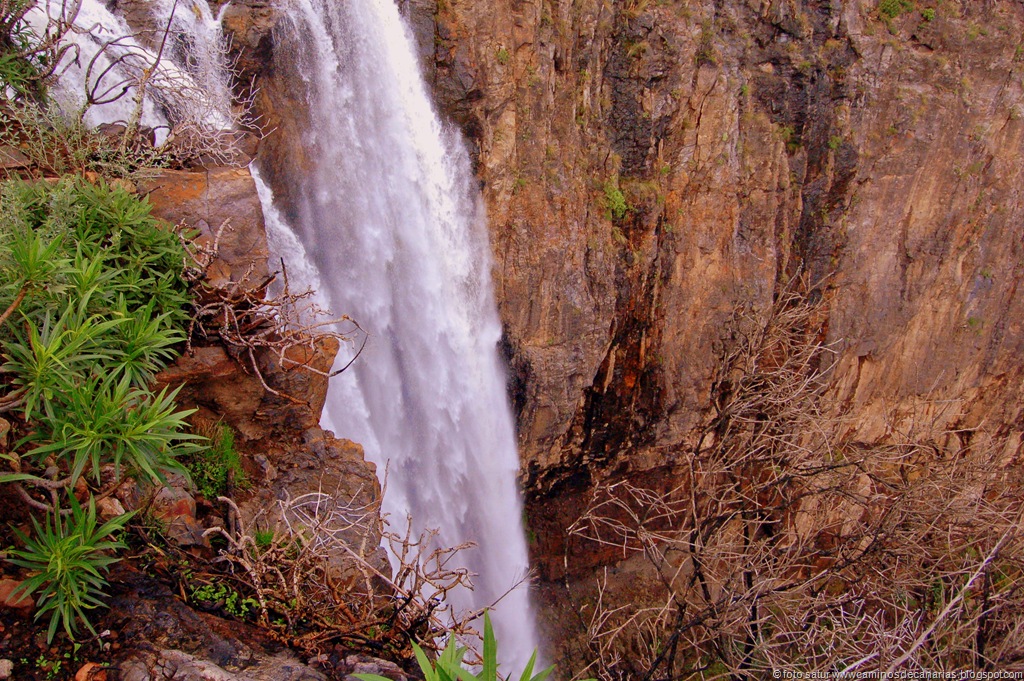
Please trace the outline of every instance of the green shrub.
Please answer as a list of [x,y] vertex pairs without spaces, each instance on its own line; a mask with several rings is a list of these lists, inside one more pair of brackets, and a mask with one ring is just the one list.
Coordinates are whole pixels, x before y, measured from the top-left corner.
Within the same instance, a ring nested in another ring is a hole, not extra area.
[[99,337],[111,328],[112,320],[98,321],[93,317],[79,318],[74,309],[68,308],[56,321],[49,310],[45,311],[37,326],[22,313],[23,325],[13,325],[10,337],[2,345],[4,364],[0,368],[12,376],[11,384],[21,396],[23,401],[22,414],[26,421],[43,416],[54,417],[55,410],[63,406],[65,391],[74,387],[78,381],[86,378],[92,367],[105,357],[92,347],[99,342]]
[[[453,637],[436,660],[432,662],[418,645],[413,644],[414,650],[418,663],[426,681],[500,681],[512,675],[498,675],[497,645],[489,615],[485,612],[484,617],[483,660],[480,671],[475,675],[461,665],[467,649],[458,646]],[[519,677],[519,681],[544,681],[552,672],[555,667],[549,667],[535,674],[533,672],[536,661],[535,651]],[[353,674],[362,681],[390,681],[385,678],[374,674]]]
[[606,217],[615,221],[621,221],[630,209],[619,186],[617,180],[610,180],[604,183],[604,204],[606,213]]
[[54,455],[74,480],[87,470],[98,482],[100,467],[107,462],[156,480],[164,469],[179,469],[173,458],[195,451],[195,436],[183,433],[187,412],[176,409],[172,393],[151,394],[147,388],[154,376],[176,356],[175,346],[184,340],[186,288],[177,273],[185,256],[178,237],[149,216],[149,206],[123,190],[69,179],[54,185],[14,183],[5,186],[0,197],[0,245],[8,246],[7,255],[0,254],[0,305],[13,311],[12,319],[0,329],[0,352],[13,394],[19,397],[22,416],[36,426],[18,445],[30,445],[28,456],[43,465],[44,458]]
[[101,465],[112,462],[119,477],[123,467],[131,475],[141,475],[153,481],[162,480],[162,471],[183,469],[174,459],[196,449],[193,441],[200,437],[182,432],[186,426],[184,418],[193,411],[179,411],[174,402],[175,391],[168,393],[166,389],[155,395],[145,390],[132,387],[127,376],[116,382],[112,374],[106,378],[91,377],[82,384],[70,386],[61,406],[54,416],[41,419],[40,435],[31,436],[33,440],[42,439],[47,442],[27,452],[43,465],[47,456],[54,455],[62,457],[68,465],[71,479],[76,480],[84,473],[90,474],[96,483],[100,482]]
[[229,480],[234,477],[236,483],[243,483],[240,458],[235,448],[234,431],[228,425],[217,424],[197,429],[210,440],[210,446],[197,451],[183,461],[197,491],[205,498],[211,500],[227,493]]
[[715,33],[713,22],[708,19],[702,23],[697,50],[695,56],[695,62],[698,67],[708,65],[713,66],[717,64],[720,57],[714,43]]
[[878,4],[878,9],[879,15],[885,18],[892,19],[897,17],[904,13],[914,9],[914,4],[913,0],[880,0]]
[[266,529],[262,530],[258,529],[253,532],[253,539],[258,549],[266,549],[273,545],[276,535],[275,531],[271,529]]
[[123,529],[132,514],[126,514],[112,519],[97,528],[95,501],[91,498],[85,510],[72,494],[68,494],[70,513],[66,518],[58,510],[46,516],[43,524],[33,517],[34,537],[29,537],[16,530],[25,548],[9,551],[8,562],[38,573],[22,583],[16,594],[38,594],[36,620],[49,613],[50,620],[47,630],[47,642],[51,643],[59,626],[72,638],[76,636],[78,622],[82,623],[92,634],[96,634],[85,612],[102,606],[99,596],[106,583],[100,573],[119,560],[104,553],[124,546],[112,537]]
[[[65,179],[55,184],[9,182],[0,191],[0,309],[7,307],[24,287],[27,293],[17,309],[27,320],[38,324],[46,313],[55,310],[74,310],[110,319],[141,315],[165,315],[156,327],[174,336],[173,343],[185,339],[182,330],[187,321],[188,289],[180,274],[186,253],[177,235],[149,215],[150,205],[122,189],[90,184],[80,179]],[[15,324],[0,328],[0,337],[9,336]],[[165,349],[169,341],[161,340],[156,344]]]
[[[110,535],[124,527],[128,514],[97,527],[94,500],[90,497],[85,510],[72,496],[66,518],[56,506],[60,490],[72,488],[80,479],[100,485],[103,468],[111,465],[116,479],[129,475],[159,481],[166,470],[183,470],[176,458],[201,451],[200,436],[188,433],[185,418],[193,412],[176,408],[174,391],[152,392],[149,387],[156,373],[172,361],[185,337],[187,289],[179,274],[186,256],[178,235],[149,215],[149,206],[127,191],[68,178],[55,183],[10,182],[0,186],[0,363],[0,409],[22,416],[21,439],[0,458],[10,466],[0,481],[42,489],[52,505],[43,523],[33,518],[33,537],[18,534],[25,548],[8,552],[10,563],[39,573],[24,581],[25,593],[40,592],[38,614],[50,613],[49,640],[61,628],[73,638],[80,623],[92,631],[85,611],[99,606],[104,582],[99,572],[117,559],[102,553],[121,547]],[[32,499],[32,505],[46,508],[44,502]]]
[[790,153],[794,153],[800,149],[800,141],[794,126],[790,125],[784,125],[779,128],[779,133],[780,137],[785,144],[788,152]]

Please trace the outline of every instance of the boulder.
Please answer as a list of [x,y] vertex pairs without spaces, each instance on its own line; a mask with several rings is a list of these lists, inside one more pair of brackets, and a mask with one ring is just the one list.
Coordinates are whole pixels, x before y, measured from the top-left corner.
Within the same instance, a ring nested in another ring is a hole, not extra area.
[[87,662],[78,670],[73,681],[107,681],[108,676],[104,666],[93,662]]
[[273,352],[266,350],[256,353],[257,365],[263,381],[256,374],[247,355],[239,353],[237,358],[221,345],[198,347],[179,358],[156,377],[156,386],[181,387],[177,401],[183,407],[197,407],[214,420],[221,420],[251,441],[284,431],[299,433],[318,424],[327,394],[329,373],[339,346],[335,338],[319,337],[287,350],[284,362]]
[[230,670],[179,650],[169,649],[158,649],[154,651],[140,652],[121,665],[120,678],[126,681],[156,681],[162,679],[173,679],[177,681],[326,681],[327,677],[322,673],[302,663],[289,653],[280,653],[272,657],[261,658],[252,667],[242,670]]
[[0,608],[12,610],[23,616],[31,615],[35,607],[35,600],[30,596],[20,592],[16,594],[16,590],[21,586],[22,581],[6,578],[0,579]]
[[150,515],[156,520],[163,524],[163,534],[169,540],[180,546],[194,546],[208,544],[203,535],[204,528],[196,520],[196,501],[186,487],[185,480],[178,478],[178,483],[162,487],[158,489],[149,508]]
[[212,271],[221,273],[216,284],[223,288],[233,282],[250,288],[259,288],[268,276],[268,251],[262,208],[253,178],[246,168],[215,167],[199,171],[164,171],[155,177],[141,180],[138,187],[149,199],[155,216],[176,224],[181,222],[199,230],[207,243],[218,242],[217,259],[211,265]]
[[[329,504],[331,512],[338,512],[339,535],[377,569],[385,573],[391,570],[380,548],[381,537],[376,512],[382,492],[374,464],[365,460],[362,446],[348,440],[335,438],[333,433],[315,425],[304,432],[300,441],[264,447],[265,470],[273,471],[273,478],[265,477],[249,497],[239,504],[243,526],[275,527],[281,525],[283,502],[305,498],[311,499],[310,503]],[[339,553],[335,568],[344,573],[347,565],[345,557]]]

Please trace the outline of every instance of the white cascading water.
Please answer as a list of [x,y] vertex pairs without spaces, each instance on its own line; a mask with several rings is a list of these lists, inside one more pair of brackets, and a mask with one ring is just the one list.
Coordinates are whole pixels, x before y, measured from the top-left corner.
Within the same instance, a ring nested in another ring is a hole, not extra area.
[[[83,121],[92,128],[105,123],[127,122],[132,115],[135,107],[133,89],[120,87],[131,78],[114,63],[120,50],[132,50],[144,55],[146,51],[131,36],[131,32],[124,20],[111,12],[98,0],[83,0],[74,19],[75,30],[68,33],[66,39],[74,44],[75,48],[67,53],[57,71],[60,76],[53,96],[69,116],[85,107],[88,93],[102,101],[102,105],[89,107],[84,116]],[[59,0],[45,0],[36,5],[27,17],[36,32],[41,34],[50,18],[59,16],[66,11],[67,4]],[[166,118],[156,110],[152,99],[146,99],[139,123],[150,128],[166,128]],[[112,100],[123,89],[124,93]]]
[[[398,526],[409,512],[418,528],[438,528],[444,546],[473,541],[479,545],[459,557],[476,575],[474,593],[452,595],[455,607],[468,610],[486,606],[517,584],[528,572],[528,560],[517,485],[518,459],[513,422],[507,400],[504,369],[498,353],[501,330],[492,291],[489,246],[483,209],[460,137],[440,124],[423,82],[409,32],[393,0],[293,0],[275,32],[275,60],[287,60],[308,107],[309,128],[300,142],[308,166],[291,191],[295,210],[293,227],[316,267],[333,312],[351,315],[371,334],[363,354],[349,370],[332,380],[324,422],[340,436],[362,443],[369,458],[390,468],[384,506]],[[521,585],[502,599],[493,613],[503,664],[521,666],[537,644],[527,588]]]
[[[57,72],[60,77],[54,96],[66,114],[73,117],[86,105],[89,96],[101,104],[87,107],[82,122],[91,127],[109,123],[128,123],[136,107],[136,86],[145,70],[152,70],[138,123],[154,130],[157,145],[162,144],[174,124],[189,120],[197,127],[213,131],[231,128],[233,122],[229,72],[226,66],[226,51],[218,23],[205,0],[157,0],[149,6],[156,25],[168,31],[168,38],[162,55],[155,46],[162,42],[163,34],[152,36],[154,48],[148,48],[137,39],[123,18],[114,14],[99,0],[83,0],[73,21],[75,27],[65,38],[76,46],[66,54]],[[41,0],[27,17],[37,33],[42,33],[50,17],[56,17],[73,5],[65,0]]]

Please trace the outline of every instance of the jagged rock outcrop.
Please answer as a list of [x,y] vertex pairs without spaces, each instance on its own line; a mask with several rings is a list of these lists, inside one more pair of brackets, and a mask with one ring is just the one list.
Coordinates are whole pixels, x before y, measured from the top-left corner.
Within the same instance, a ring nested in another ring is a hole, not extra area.
[[[365,460],[361,447],[320,428],[319,421],[328,390],[328,374],[339,347],[336,339],[326,336],[288,349],[286,365],[271,350],[257,348],[252,356],[211,338],[209,344],[192,347],[157,377],[157,385],[176,388],[179,406],[198,410],[193,419],[230,426],[239,436],[234,440],[252,487],[238,498],[243,523],[259,517],[272,527],[281,501],[320,491],[368,512],[378,508],[381,490],[373,464]],[[288,679],[309,681],[327,678],[322,671],[300,663],[294,656],[249,630],[245,645],[216,618],[199,615],[167,594],[157,594],[147,601],[140,592],[162,588],[141,578],[128,580],[133,594],[114,603],[114,611],[123,607],[132,645],[121,657],[120,678],[233,679]],[[202,246],[217,246],[215,258],[207,269],[207,288],[258,287],[268,281],[267,246],[263,216],[253,179],[246,169],[211,168],[193,172],[168,171],[140,183],[157,217],[200,230]],[[367,671],[375,663],[369,658],[346,656],[326,662],[334,679],[352,671]],[[377,525],[372,519],[351,530],[345,540],[373,548],[381,543]],[[153,618],[138,611],[146,606],[166,611]],[[381,570],[387,570],[386,558],[376,555]]]

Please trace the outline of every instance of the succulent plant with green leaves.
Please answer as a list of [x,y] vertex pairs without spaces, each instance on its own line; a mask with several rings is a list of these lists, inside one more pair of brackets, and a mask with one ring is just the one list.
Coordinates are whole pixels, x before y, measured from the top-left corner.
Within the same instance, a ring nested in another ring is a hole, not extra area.
[[38,604],[35,619],[49,615],[50,619],[47,629],[47,643],[51,642],[60,627],[74,639],[79,622],[95,636],[95,632],[85,612],[102,606],[99,596],[107,583],[101,574],[117,561],[109,552],[124,547],[115,535],[122,530],[132,514],[118,516],[98,526],[95,502],[92,496],[84,509],[73,495],[68,494],[69,512],[66,516],[58,510],[47,515],[42,523],[33,517],[33,536],[17,533],[25,548],[9,551],[7,561],[36,573],[21,584],[14,596],[36,594]]

